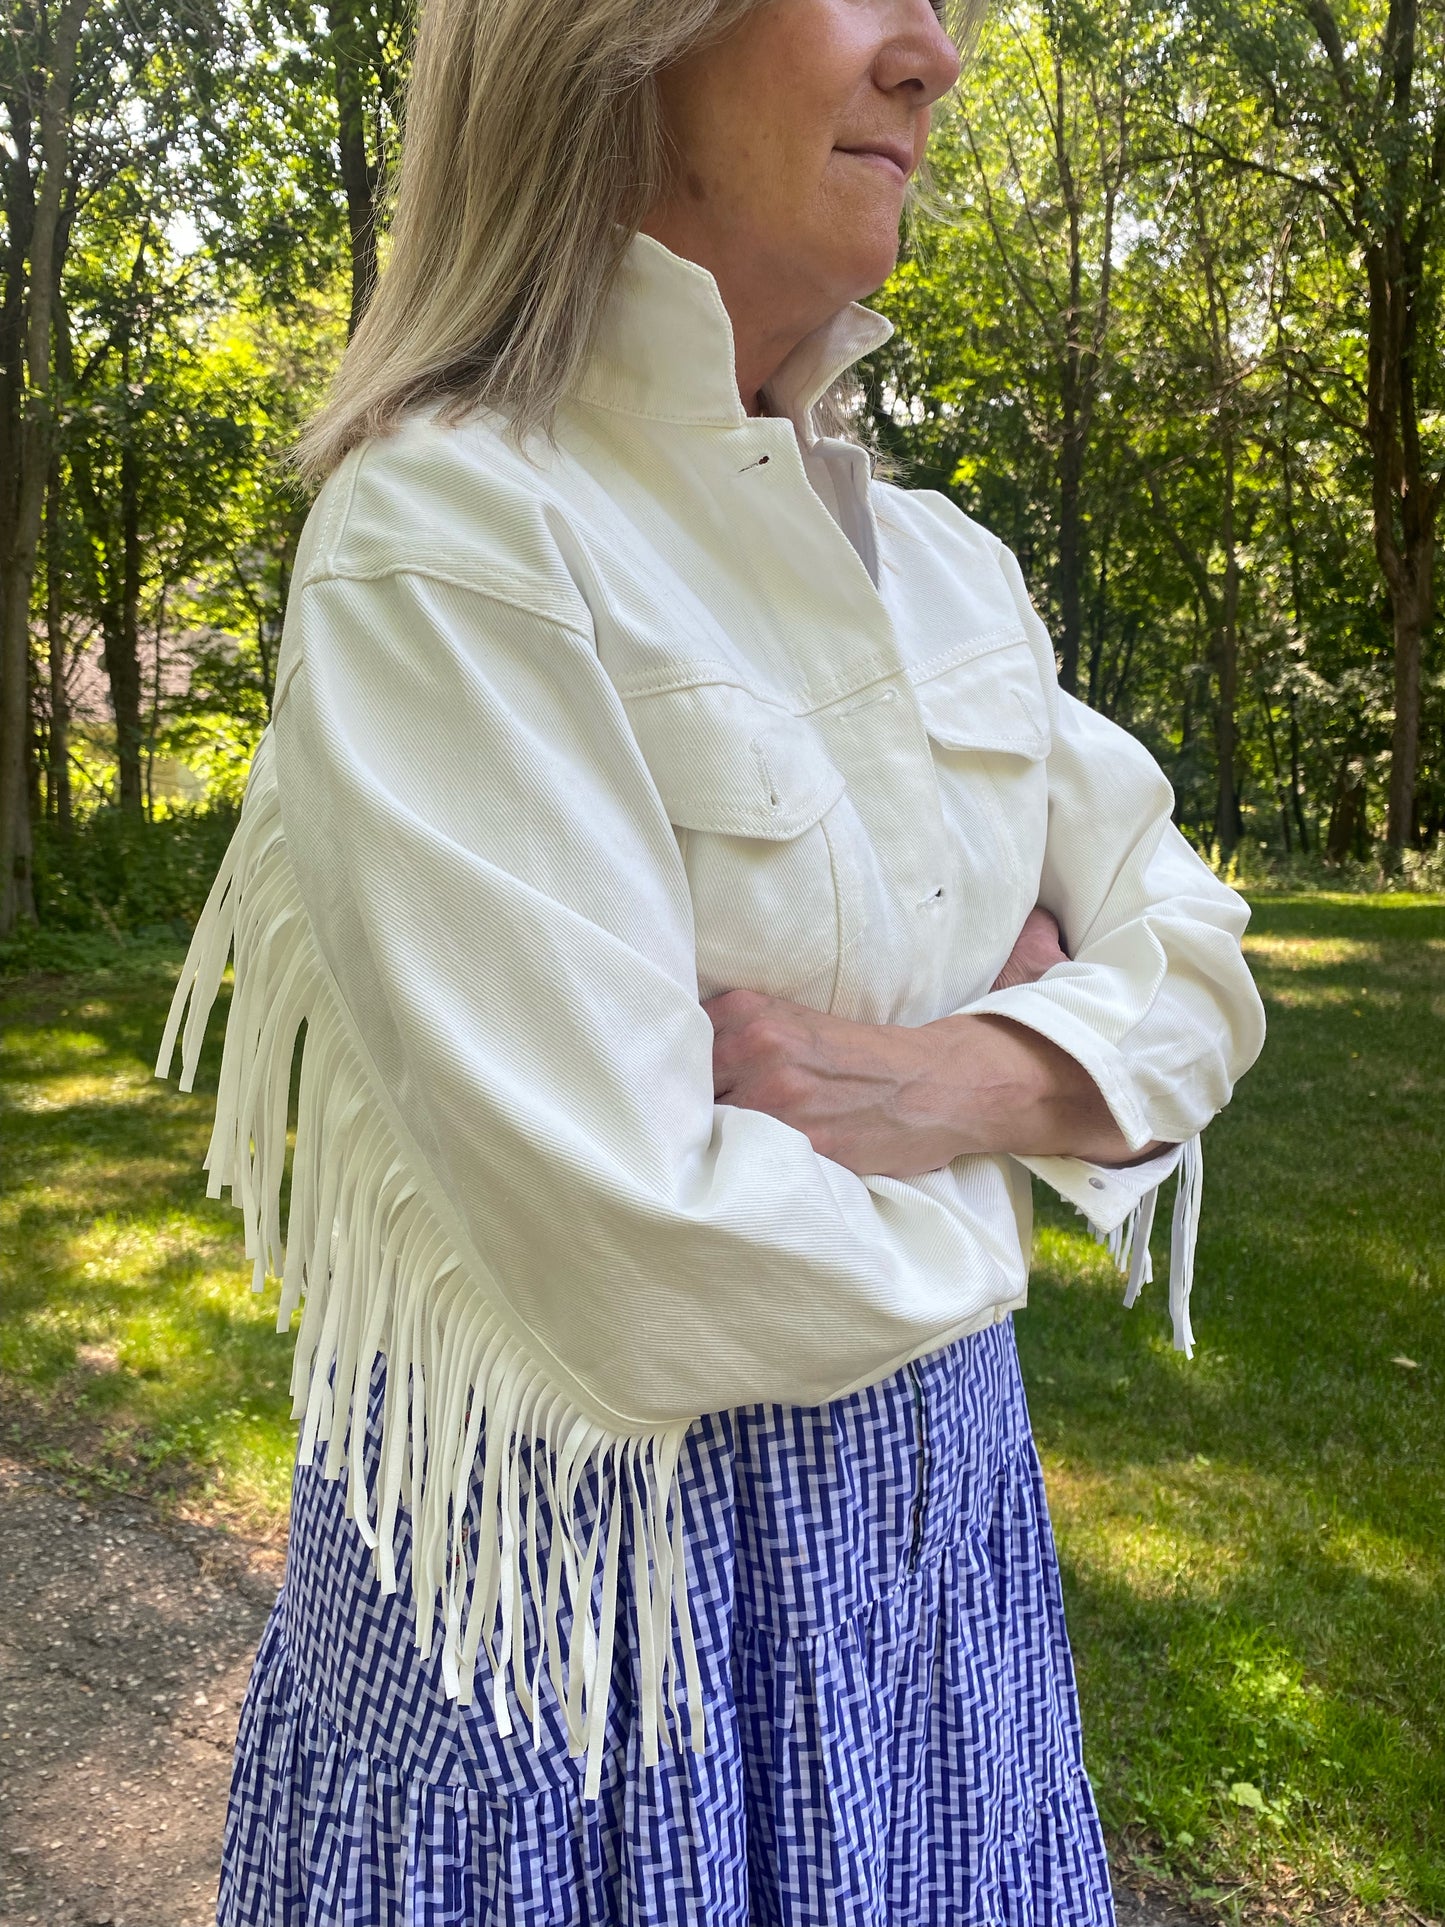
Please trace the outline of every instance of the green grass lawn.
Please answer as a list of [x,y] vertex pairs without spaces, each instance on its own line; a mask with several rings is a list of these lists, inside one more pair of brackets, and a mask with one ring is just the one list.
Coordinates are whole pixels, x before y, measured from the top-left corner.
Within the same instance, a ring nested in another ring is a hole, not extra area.
[[290,1344],[275,1333],[275,1290],[254,1296],[240,1246],[239,1215],[226,1203],[207,1200],[201,1164],[208,1138],[224,1013],[215,1013],[196,1095],[187,1096],[152,1075],[156,1051],[182,951],[172,944],[129,952],[113,968],[11,980],[0,995],[0,1123],[4,1144],[4,1196],[0,1203],[0,1361],[1,1437],[12,1448],[111,1486],[146,1490],[265,1536],[283,1526],[294,1452],[288,1383]]
[[[1163,1301],[1168,1210],[1160,1212],[1156,1284],[1127,1315],[1108,1259],[1066,1211],[1042,1211],[1032,1303],[1017,1326],[1063,1559],[1092,1770],[1110,1832],[1127,1853],[1216,1897],[1225,1917],[1377,1922],[1445,1916],[1445,1348],[1439,1322],[1445,1291],[1445,904],[1437,899],[1312,896],[1261,900],[1248,942],[1272,1020],[1266,1055],[1206,1137],[1205,1199],[1195,1295],[1196,1358],[1174,1355]],[[0,1382],[7,1444],[91,1480],[142,1489],[257,1532],[281,1527],[293,1448],[286,1383],[290,1345],[274,1333],[274,1292],[253,1298],[230,1207],[206,1201],[199,1175],[211,1105],[152,1079],[151,1064],[179,954],[173,948],[131,952],[116,968],[12,980],[1,999],[6,1190],[0,1224]]]
[[[1267,1048],[1228,1112],[1207,1131],[1192,1363],[1171,1352],[1162,1280],[1126,1315],[1109,1261],[1059,1212],[1041,1228],[1031,1308],[1016,1322],[1065,1570],[1092,1772],[1111,1831],[1194,1882],[1293,1897],[1284,1918],[1303,1923],[1324,1914],[1321,1896],[1357,1903],[1339,1912],[1367,1921],[1445,1912],[1445,1342],[1445,906],[1439,900],[1313,897],[1259,901],[1247,943],[1271,1019]],[[1168,1247],[1165,1223],[1156,1242],[1156,1272]]]

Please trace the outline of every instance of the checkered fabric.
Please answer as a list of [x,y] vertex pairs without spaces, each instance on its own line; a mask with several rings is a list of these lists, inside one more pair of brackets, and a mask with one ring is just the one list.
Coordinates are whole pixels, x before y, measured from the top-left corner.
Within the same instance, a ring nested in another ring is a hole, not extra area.
[[[1055,1556],[1009,1322],[960,1341],[824,1408],[757,1406],[709,1416],[689,1432],[682,1479],[697,1638],[707,1701],[708,1751],[663,1749],[659,1768],[642,1765],[631,1613],[620,1616],[608,1754],[598,1801],[582,1801],[582,1759],[569,1759],[560,1708],[543,1672],[541,1751],[516,1705],[512,1735],[499,1734],[483,1660],[477,1702],[465,1709],[446,1698],[439,1667],[416,1656],[405,1542],[396,1595],[383,1599],[339,1484],[298,1469],[286,1581],[262,1641],[239,1730],[217,1911],[223,1927],[1114,1927],[1105,1852],[1081,1754],[1077,1704]],[[369,1424],[380,1426],[380,1369]]]

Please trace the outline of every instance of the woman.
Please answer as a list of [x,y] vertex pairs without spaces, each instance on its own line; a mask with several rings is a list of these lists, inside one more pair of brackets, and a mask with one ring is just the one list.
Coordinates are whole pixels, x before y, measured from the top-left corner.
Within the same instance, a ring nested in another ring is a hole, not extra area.
[[[294,1379],[302,1431],[286,1582],[260,1651],[239,1735],[218,1916],[223,1923],[650,1923],[1079,1927],[1112,1919],[1105,1857],[1083,1764],[1056,1570],[1008,1317],[1026,1298],[1030,1169],[1080,1206],[1144,1281],[1154,1189],[1183,1156],[1172,1281],[1176,1342],[1185,1345],[1199,1133],[1261,1047],[1261,1012],[1238,948],[1246,913],[1172,829],[1168,784],[1137,744],[1056,689],[1052,652],[1009,553],[944,499],[872,481],[865,451],[837,432],[836,385],[889,328],[856,300],[886,279],[933,103],[957,77],[956,41],[925,0],[430,0],[422,18],[389,267],[304,452],[322,486],[298,555],[272,723],[175,1005],[165,1062],[188,995],[186,1082],[231,943],[237,968],[208,1170],[243,1206],[257,1278],[282,1273],[282,1328],[305,1292]],[[293,1044],[305,1027],[286,1246],[279,1210]]]

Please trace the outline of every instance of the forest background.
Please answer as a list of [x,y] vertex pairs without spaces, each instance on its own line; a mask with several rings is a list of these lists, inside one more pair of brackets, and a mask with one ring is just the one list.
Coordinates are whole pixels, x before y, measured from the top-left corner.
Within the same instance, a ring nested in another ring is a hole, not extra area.
[[[879,305],[899,330],[863,370],[874,433],[909,482],[944,489],[1014,548],[1057,643],[1063,684],[1138,733],[1170,772],[1185,833],[1244,879],[1329,865],[1339,877],[1438,882],[1445,854],[1445,681],[1431,627],[1445,442],[1445,8],[1436,0],[1055,0],[995,8],[932,145],[937,216],[920,221]],[[307,501],[283,463],[374,285],[408,55],[405,0],[9,0],[0,60],[0,655],[0,937],[187,925],[195,916],[268,713],[288,575]]]
[[[1445,888],[1445,663],[1432,625],[1445,448],[1445,0],[1037,0],[993,7],[933,144],[934,200],[877,305],[898,330],[862,371],[872,434],[904,481],[945,490],[1013,547],[1057,644],[1063,683],[1137,733],[1169,770],[1184,832],[1255,900],[1247,950],[1269,1007],[1271,1048],[1211,1137],[1198,1356],[1185,1370],[1155,1319],[1118,1317],[1113,1269],[1077,1224],[1043,1214],[1022,1351],[1063,1559],[1096,1786],[1115,1850],[1231,1919],[1367,1927],[1445,1920],[1445,1583],[1440,1538],[1441,1235],[1445,906],[1394,887]],[[103,1491],[172,1493],[226,1521],[282,1527],[295,1443],[272,1305],[247,1293],[229,1210],[200,1194],[211,1099],[158,1084],[150,1067],[180,954],[234,823],[250,755],[268,717],[291,562],[308,503],[284,463],[375,283],[406,68],[406,0],[5,0],[0,50],[0,977],[0,1107],[8,1110],[0,1256],[0,1443]]]

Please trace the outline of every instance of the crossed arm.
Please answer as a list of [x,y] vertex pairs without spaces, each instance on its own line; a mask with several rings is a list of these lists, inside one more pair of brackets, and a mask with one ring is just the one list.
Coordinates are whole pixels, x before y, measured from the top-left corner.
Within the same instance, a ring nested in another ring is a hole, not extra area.
[[[717,1101],[767,1113],[805,1134],[817,1152],[858,1173],[907,1179],[969,1153],[1081,1157],[1102,1165],[1141,1162],[1168,1148],[1159,1140],[1133,1153],[1088,1071],[1053,1041],[1001,1015],[955,1014],[918,1027],[856,1023],[748,990],[732,990],[704,1004],[714,1027],[714,1093]],[[1040,907],[1028,917],[994,989],[1035,982],[1057,963],[1068,962],[1056,920]]]

